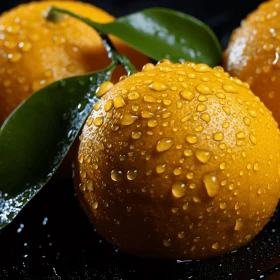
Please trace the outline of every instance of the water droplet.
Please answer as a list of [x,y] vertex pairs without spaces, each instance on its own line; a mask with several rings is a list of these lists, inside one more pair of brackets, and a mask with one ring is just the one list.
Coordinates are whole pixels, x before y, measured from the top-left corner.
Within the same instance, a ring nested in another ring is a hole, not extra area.
[[244,117],[243,120],[245,125],[250,126],[251,122],[251,121],[248,117]]
[[214,249],[219,249],[220,246],[218,242],[217,242],[213,244],[212,247]]
[[236,93],[239,91],[236,89],[237,88],[232,85],[223,84],[223,88],[226,92],[231,93]]
[[177,176],[182,174],[182,167],[178,167],[174,169],[173,172],[174,175]]
[[114,99],[113,104],[116,109],[119,108],[124,107],[126,104],[122,96],[118,96]]
[[211,152],[205,150],[197,149],[195,151],[195,155],[196,157],[200,162],[205,164],[206,163],[209,161],[212,155]]
[[183,239],[185,236],[185,232],[183,231],[179,232],[178,233],[178,238]]
[[220,202],[220,208],[222,209],[226,209],[227,205],[228,204],[224,202]]
[[231,113],[231,109],[227,106],[223,106],[222,108],[224,112],[228,115],[232,114]]
[[258,171],[259,169],[259,164],[257,163],[255,163],[253,167],[254,171]]
[[260,187],[259,189],[258,187],[257,194],[259,194],[259,195],[263,193],[263,191]]
[[256,136],[253,134],[249,134],[249,138],[252,144],[256,145],[257,141]]
[[122,171],[115,169],[111,171],[111,179],[114,181],[121,181],[122,179]]
[[129,113],[124,114],[121,118],[120,124],[121,123],[123,125],[132,125],[138,118],[138,116],[135,116]]
[[140,139],[142,135],[142,132],[132,132],[132,139],[136,139],[134,140],[139,139]]
[[145,101],[143,102],[152,103],[157,103],[157,99],[156,98],[152,96],[146,96],[148,95],[144,96],[143,100]]
[[209,123],[211,119],[210,115],[207,113],[202,113],[200,116],[200,118],[206,122],[207,123]]
[[161,117],[164,119],[168,118],[173,114],[170,112],[164,112]]
[[83,160],[84,158],[82,153],[80,156],[79,154],[78,161],[78,162],[82,164],[83,162]]
[[186,177],[186,178],[190,180],[194,178],[194,173],[192,172],[187,172]]
[[127,179],[130,180],[135,180],[137,176],[138,171],[135,169],[130,169],[132,170],[128,170],[127,175]]
[[194,71],[199,72],[205,73],[206,72],[210,72],[212,70],[208,65],[204,64],[196,64],[194,68]]
[[197,86],[196,85],[196,90],[200,93],[206,95],[211,95],[213,93],[212,89],[205,85],[201,84]]
[[187,136],[186,137],[186,141],[191,144],[195,144],[199,141],[198,140],[197,136],[193,135],[189,135]]
[[97,126],[101,126],[103,123],[103,117],[97,117],[94,121],[94,125]]
[[174,140],[170,138],[164,138],[166,137],[162,138],[157,142],[156,150],[159,152],[163,152],[168,150],[173,146],[174,142]]
[[183,182],[179,181],[177,181],[172,184],[172,193],[174,197],[179,198],[183,197],[185,195],[186,191],[186,186]]
[[85,171],[81,171],[80,174],[81,178],[85,178],[84,179],[88,176],[87,175]]
[[111,99],[109,100],[107,100],[104,106],[104,108],[105,112],[106,112],[110,111],[113,106],[113,100]]
[[188,157],[193,155],[193,154],[192,150],[188,149],[185,149],[184,151],[184,155]]
[[193,201],[197,203],[200,203],[201,201],[201,199],[199,197],[195,196],[193,196]]
[[258,117],[257,116],[257,111],[252,108],[249,108],[248,111],[249,115],[254,118]]
[[165,84],[158,82],[153,82],[149,87],[154,90],[157,91],[164,91],[168,89],[168,86]]
[[224,138],[224,134],[222,132],[218,132],[213,135],[213,139],[217,141],[222,141]]
[[163,241],[163,245],[167,247],[170,247],[171,246],[171,242],[170,239],[164,239]]
[[136,100],[140,98],[140,94],[139,93],[135,91],[131,91],[128,95],[128,99],[132,101],[132,100]]
[[154,69],[155,66],[151,63],[149,63],[145,64],[142,68],[142,71],[145,72],[149,71]]
[[221,170],[224,170],[226,166],[226,163],[224,162],[222,162],[219,167],[220,167]]
[[156,171],[159,175],[160,174],[165,172],[167,167],[166,164],[160,164],[162,165],[157,165],[156,167]]
[[246,134],[245,133],[240,131],[241,132],[236,133],[236,137],[239,139],[243,139],[246,138]]
[[212,198],[217,196],[220,188],[218,180],[216,174],[216,172],[210,172],[203,175],[202,179],[204,183],[208,196]]
[[114,84],[109,81],[107,81],[103,83],[98,88],[96,91],[96,97],[99,98],[109,91],[114,85]]
[[195,97],[195,94],[192,92],[188,90],[184,90],[184,91],[180,93],[181,97],[186,100],[190,101],[194,99],[193,98]]
[[13,62],[18,62],[22,57],[23,56],[19,53],[9,53],[11,54],[7,54],[9,55],[7,56],[10,61]]
[[142,118],[151,118],[155,115],[153,113],[148,111],[149,110],[143,110],[141,113]]
[[184,208],[182,209],[186,211],[188,208],[188,203],[184,203],[182,208]]
[[149,127],[153,127],[152,128],[157,126],[158,125],[158,121],[154,119],[151,119],[150,121],[149,119],[147,124]]
[[241,218],[237,219],[236,220],[234,230],[237,231],[241,230],[243,227],[243,222]]
[[93,201],[91,205],[93,209],[97,209],[98,207],[98,201]]
[[198,112],[202,112],[206,110],[208,108],[203,104],[198,104],[196,110]]

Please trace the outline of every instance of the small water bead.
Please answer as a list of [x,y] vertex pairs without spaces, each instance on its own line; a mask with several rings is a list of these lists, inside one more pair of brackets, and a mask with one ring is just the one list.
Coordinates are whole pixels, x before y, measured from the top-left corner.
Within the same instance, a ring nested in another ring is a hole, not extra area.
[[183,231],[180,232],[179,231],[177,235],[179,239],[183,239],[185,236],[185,232]]
[[136,139],[134,140],[139,139],[140,139],[142,135],[142,132],[132,132],[132,139]]
[[186,141],[191,144],[196,144],[198,141],[198,137],[194,135],[190,135],[186,136]]
[[135,180],[137,176],[138,172],[136,169],[130,169],[132,170],[128,170],[127,175],[127,179],[130,180]]
[[195,155],[198,160],[202,163],[206,164],[210,159],[212,155],[212,153],[206,150],[198,149],[195,150]]
[[188,203],[184,203],[182,209],[183,207],[184,212],[185,211],[188,209]]
[[218,132],[213,135],[213,139],[217,141],[222,141],[224,138],[224,134],[222,132]]
[[165,138],[162,138],[157,142],[156,149],[158,152],[163,152],[168,150],[173,146],[174,142],[174,140],[173,139],[164,137]]
[[236,87],[232,85],[224,84],[222,85],[224,86],[222,86],[224,90],[228,93],[237,93],[238,91]]
[[249,138],[252,144],[256,145],[257,141],[256,136],[253,134],[249,134]]
[[244,124],[248,126],[250,126],[251,122],[251,121],[248,117],[244,117],[243,120]]
[[171,210],[173,214],[174,214],[178,213],[179,209],[180,208],[172,208]]
[[148,63],[146,64],[142,67],[142,71],[145,72],[149,71],[154,69],[155,67],[152,63]]
[[226,210],[227,205],[228,204],[224,202],[220,202],[220,208],[224,210],[225,208]]
[[81,178],[85,178],[84,179],[88,176],[87,175],[85,171],[81,171],[80,174]]
[[257,111],[255,110],[256,109],[250,108],[247,110],[248,112],[251,117],[256,118],[257,116]]
[[164,119],[168,118],[173,114],[170,112],[164,112],[161,117]]
[[199,102],[204,102],[208,100],[208,98],[204,95],[199,95],[197,99]]
[[196,108],[197,113],[198,112],[202,112],[208,109],[207,108],[204,104],[198,104]]
[[85,186],[87,187],[85,188],[89,191],[93,191],[94,190],[94,186],[92,181],[88,181]]
[[119,108],[124,107],[126,104],[122,96],[118,96],[114,99],[113,104],[116,109]]
[[149,87],[154,90],[157,91],[164,91],[168,89],[168,86],[165,84],[158,82],[153,82]]
[[96,91],[96,97],[99,98],[108,92],[114,85],[112,82],[108,81],[107,81],[103,83],[98,88]]
[[10,61],[16,63],[14,62],[18,62],[22,57],[22,54],[15,52],[17,53],[11,53],[7,55],[9,56],[7,56]]
[[163,241],[163,245],[166,247],[170,247],[171,245],[171,240],[169,239],[164,239]]
[[200,203],[201,201],[201,199],[199,197],[195,196],[193,196],[193,201],[196,203]]
[[111,126],[111,130],[115,132],[119,130],[120,127],[118,125],[114,124]]
[[210,115],[207,113],[202,113],[200,116],[201,119],[207,123],[209,123],[211,119]]
[[205,85],[201,84],[202,85],[199,85],[195,87],[198,92],[205,95],[211,95],[213,92],[211,88]]
[[216,250],[217,248],[218,250],[220,246],[218,242],[217,242],[213,244],[212,247],[212,248]]
[[246,134],[244,132],[240,131],[241,132],[236,133],[236,137],[239,139],[243,139],[246,138]]
[[121,121],[119,122],[123,125],[132,125],[138,118],[138,116],[133,115],[129,113],[127,113],[121,116]]
[[186,177],[186,178],[190,180],[194,178],[194,173],[192,172],[187,172]]
[[162,165],[157,165],[156,168],[156,172],[159,174],[161,174],[165,172],[167,167],[167,165],[165,164],[160,164]]
[[196,64],[194,68],[194,71],[198,72],[202,72],[203,73],[212,71],[212,70],[208,65],[204,64]]
[[157,126],[158,125],[158,121],[154,119],[150,119],[150,121],[149,119],[147,123],[148,127],[152,127],[153,128]]
[[96,210],[98,207],[98,201],[93,201],[91,205],[94,210]]
[[179,181],[177,181],[172,184],[172,193],[174,197],[179,198],[183,197],[186,193],[186,186],[183,182]]
[[111,99],[109,100],[107,100],[104,106],[105,113],[106,112],[107,112],[111,110],[113,106],[113,100]]
[[94,125],[97,126],[101,126],[103,123],[103,117],[97,117],[94,121]]
[[196,188],[196,184],[195,183],[191,183],[189,186],[189,188],[193,190],[194,189]]
[[78,162],[82,164],[84,159],[84,157],[82,153],[80,156],[79,154],[78,161]]
[[140,98],[140,94],[139,93],[135,91],[131,91],[128,95],[128,99],[132,101],[135,100],[139,99]]
[[190,120],[192,118],[192,114],[189,114],[185,116],[180,119],[181,122],[185,122]]
[[111,172],[111,179],[114,181],[121,181],[122,179],[122,171],[115,169],[114,168]]
[[157,99],[156,98],[152,96],[147,96],[147,95],[143,97],[144,102],[151,103],[157,103]]
[[168,99],[164,99],[163,102],[164,105],[169,106],[172,104],[172,101]]
[[195,95],[192,91],[186,90],[184,90],[184,91],[180,93],[180,96],[184,99],[188,101],[190,101],[194,99]]
[[237,219],[236,220],[234,228],[235,231],[240,231],[243,227],[243,222],[241,218]]
[[204,174],[202,178],[204,184],[207,192],[208,196],[212,198],[217,196],[219,192],[220,187],[217,176],[216,177],[216,172],[210,172],[205,174]]
[[193,151],[189,149],[185,149],[184,151],[184,155],[188,157],[193,155]]
[[218,97],[220,99],[226,99],[226,95],[224,93],[220,92],[218,92],[217,94],[216,92],[216,97]]
[[173,174],[176,176],[178,176],[182,174],[182,167],[178,167],[173,170]]

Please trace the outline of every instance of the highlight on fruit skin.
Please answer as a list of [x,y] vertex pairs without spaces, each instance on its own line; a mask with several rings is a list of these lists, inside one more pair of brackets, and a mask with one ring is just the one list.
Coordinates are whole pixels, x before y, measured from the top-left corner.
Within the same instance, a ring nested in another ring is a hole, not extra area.
[[[83,75],[87,73],[100,70],[110,64],[110,60],[100,37],[96,31],[86,24],[76,19],[69,16],[63,16],[63,21],[54,23],[46,20],[43,16],[51,6],[63,8],[100,23],[105,23],[113,21],[114,17],[101,9],[90,4],[77,1],[41,1],[22,4],[0,15],[0,50],[1,54],[0,61],[0,126],[12,111],[24,100],[34,92],[57,80],[68,77],[73,76]],[[127,55],[139,70],[143,64],[149,61],[147,57],[134,50],[118,39],[112,36],[111,38],[118,51]],[[126,73],[120,66],[115,72],[112,79],[116,81],[119,76]]]
[[241,26],[234,31],[232,35],[228,46],[224,53],[224,67],[232,76],[236,76],[242,80],[249,83],[252,90],[265,104],[272,112],[277,122],[280,123],[280,80],[279,76],[280,62],[280,37],[279,33],[280,15],[280,2],[277,0],[271,0],[263,3],[243,20]]
[[75,186],[81,203],[98,233],[123,251],[140,256],[181,259],[198,259],[210,257],[231,251],[248,243],[265,225],[273,213],[278,202],[279,194],[279,133],[278,126],[271,113],[249,88],[248,84],[230,76],[220,67],[211,68],[204,64],[197,64],[186,62],[182,64],[173,64],[167,59],[157,65],[146,64],[142,71],[122,80],[108,90],[96,104],[84,127],[80,137],[80,142],[75,171]]

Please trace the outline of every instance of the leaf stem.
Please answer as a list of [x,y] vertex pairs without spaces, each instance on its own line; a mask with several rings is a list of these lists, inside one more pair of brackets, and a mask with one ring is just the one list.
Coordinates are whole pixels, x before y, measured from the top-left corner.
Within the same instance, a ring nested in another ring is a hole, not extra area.
[[119,54],[109,37],[109,36],[100,30],[100,24],[78,15],[67,10],[55,7],[51,7],[47,12],[45,15],[46,20],[57,22],[63,20],[63,18],[59,17],[59,13],[69,15],[82,21],[97,30],[102,39],[107,52],[108,52],[108,56],[112,61],[112,63],[117,65],[120,64],[122,65],[128,74],[128,75],[132,75],[132,74],[137,72],[136,68],[134,66],[127,57],[123,54]]

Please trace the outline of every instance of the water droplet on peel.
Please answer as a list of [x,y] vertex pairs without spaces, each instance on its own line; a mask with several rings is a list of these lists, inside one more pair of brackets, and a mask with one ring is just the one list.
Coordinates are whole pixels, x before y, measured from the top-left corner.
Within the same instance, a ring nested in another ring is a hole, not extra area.
[[114,181],[121,181],[122,179],[122,171],[115,169],[111,171],[111,179]]
[[159,174],[164,173],[166,170],[166,166],[167,168],[166,164],[159,164],[161,165],[157,165],[156,168],[156,172]]
[[249,108],[248,111],[249,115],[254,118],[258,117],[257,116],[257,111],[252,108]]
[[166,137],[162,138],[157,142],[156,150],[159,152],[163,152],[168,150],[173,146],[174,142],[174,140],[170,138],[164,138]]
[[190,135],[186,136],[186,139],[188,143],[193,144],[195,144],[199,141],[198,140],[197,136],[193,135]]
[[196,157],[200,162],[205,164],[206,163],[209,161],[212,155],[211,152],[205,150],[197,149],[195,151],[195,155]]
[[184,155],[188,157],[193,155],[193,154],[192,150],[188,149],[185,149],[184,151]]
[[173,172],[174,175],[177,176],[182,174],[182,168],[180,167],[178,167],[174,169]]
[[107,81],[103,83],[98,88],[96,92],[96,97],[99,98],[109,91],[114,85],[114,84],[109,81]]
[[198,104],[196,110],[198,112],[202,112],[206,110],[208,108],[203,104]]
[[249,134],[249,138],[252,144],[256,145],[257,141],[256,136],[253,134]]
[[123,125],[132,125],[138,118],[138,116],[135,116],[129,113],[124,114],[121,118],[120,124],[121,123]]
[[243,227],[243,222],[241,218],[237,219],[236,218],[235,227],[234,225],[234,230],[237,231],[241,230]]
[[222,209],[226,209],[227,205],[228,204],[224,202],[220,202],[220,208]]
[[127,179],[130,180],[135,180],[137,176],[138,171],[135,169],[130,169],[132,170],[128,170],[127,175]]
[[170,239],[164,239],[163,241],[163,245],[167,247],[170,247],[171,246],[171,242]]
[[154,90],[157,91],[164,91],[168,89],[168,86],[165,84],[158,82],[153,82],[149,87]]
[[201,84],[197,86],[196,85],[196,90],[200,93],[206,95],[211,95],[213,93],[212,89],[205,85]]
[[107,100],[104,106],[104,108],[105,112],[106,112],[110,111],[113,106],[113,100],[111,99],[109,100]]
[[97,126],[101,126],[103,123],[103,117],[97,117],[94,121],[94,125]]
[[248,117],[244,117],[243,120],[245,125],[250,126],[251,122],[251,121]]
[[143,73],[144,72],[149,71],[153,69],[154,69],[155,66],[151,63],[149,63],[145,64],[142,68]]
[[195,94],[192,92],[188,90],[184,90],[184,91],[180,93],[181,97],[186,100],[190,101],[194,99],[193,98],[195,97]]
[[219,249],[220,245],[219,247],[219,242],[218,244],[217,242],[213,244],[212,247],[214,249]]
[[182,239],[183,238],[185,237],[185,232],[183,231],[179,232],[178,233],[178,238]]
[[128,95],[128,99],[132,101],[132,100],[136,100],[140,98],[140,94],[139,93],[135,91],[131,91]]
[[93,201],[91,205],[92,207],[92,208],[96,210],[98,207],[98,201]]
[[147,96],[147,95],[143,97],[144,102],[151,103],[157,103],[157,99],[156,98],[152,96]]
[[202,117],[200,118],[206,122],[206,123],[210,122],[211,118],[209,114],[207,113],[202,113],[200,117]]
[[152,127],[153,128],[157,126],[158,125],[158,121],[154,119],[150,119],[150,121],[149,119],[147,123],[148,127]]
[[134,140],[139,139],[140,139],[142,135],[142,132],[132,132],[132,139],[136,139]]
[[153,113],[148,111],[149,110],[143,110],[141,113],[142,118],[151,118],[155,115]]
[[213,135],[213,139],[217,141],[222,141],[224,138],[224,134],[222,132],[218,132]]
[[260,188],[258,188],[257,193],[259,195],[263,193],[262,189]]
[[183,210],[185,210],[185,212],[188,208],[188,203],[183,204],[183,208],[182,206]]
[[118,96],[114,99],[113,104],[116,109],[119,108],[124,107],[126,104],[122,96]]
[[208,196],[212,198],[217,196],[219,192],[220,187],[216,174],[216,172],[211,172],[204,174],[202,178],[204,184],[207,192]]
[[186,186],[183,182],[179,181],[177,181],[172,184],[172,193],[174,197],[179,198],[183,197],[185,195],[186,191]]

